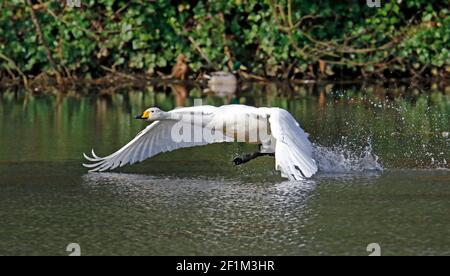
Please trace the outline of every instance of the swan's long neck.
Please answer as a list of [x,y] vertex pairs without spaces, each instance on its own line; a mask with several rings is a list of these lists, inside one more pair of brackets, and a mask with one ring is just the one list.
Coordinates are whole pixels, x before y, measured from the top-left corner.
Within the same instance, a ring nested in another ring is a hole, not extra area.
[[202,113],[198,113],[186,112],[188,113],[180,112],[164,112],[160,117],[158,120],[166,120],[179,121],[183,121],[187,123],[202,124],[204,123],[207,118],[202,117]]
[[165,112],[163,112],[160,118],[160,120],[180,120],[181,118],[181,114],[177,113]]

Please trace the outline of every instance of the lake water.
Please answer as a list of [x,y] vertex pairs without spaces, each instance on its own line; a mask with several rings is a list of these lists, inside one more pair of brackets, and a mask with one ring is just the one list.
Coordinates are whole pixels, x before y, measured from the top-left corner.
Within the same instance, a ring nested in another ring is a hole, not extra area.
[[[0,255],[68,255],[66,248],[69,243],[79,243],[83,255],[368,255],[366,248],[369,243],[379,243],[382,255],[450,255],[450,95],[448,88],[432,87],[421,89],[406,85],[381,86],[359,85],[302,85],[245,83],[234,93],[214,93],[194,84],[184,85],[179,84],[121,88],[114,92],[86,87],[80,91],[65,90],[57,95],[52,88],[46,93],[28,94],[17,88],[0,90]],[[239,103],[257,106],[277,106],[289,110],[311,136],[320,170],[317,175],[306,181],[292,182],[282,179],[274,169],[272,157],[263,157],[238,167],[232,166],[232,160],[237,154],[252,151],[254,146],[234,143],[179,150],[161,155],[136,165],[108,173],[89,173],[80,165],[83,161],[82,153],[94,148],[100,156],[115,151],[137,134],[147,123],[131,118],[152,105],[168,111],[178,105],[189,106],[200,96],[205,103],[216,105]]]

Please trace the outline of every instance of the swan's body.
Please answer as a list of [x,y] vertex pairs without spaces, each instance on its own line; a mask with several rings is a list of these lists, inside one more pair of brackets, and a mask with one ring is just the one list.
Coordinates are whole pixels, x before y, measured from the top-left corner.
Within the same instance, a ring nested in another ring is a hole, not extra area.
[[103,158],[97,156],[92,151],[92,157],[84,156],[93,164],[82,164],[94,171],[102,171],[111,170],[125,165],[143,161],[160,153],[174,150],[180,148],[199,146],[214,143],[239,141],[260,144],[260,151],[254,154],[240,164],[261,155],[275,155],[275,168],[280,171],[282,176],[293,180],[297,180],[310,177],[317,171],[317,165],[312,156],[312,146],[307,135],[301,128],[288,111],[278,108],[258,108],[242,105],[225,105],[220,107],[206,106],[198,106],[176,109],[168,112],[164,112],[156,108],[151,108],[145,111],[139,118],[154,121],[126,145],[116,152]]

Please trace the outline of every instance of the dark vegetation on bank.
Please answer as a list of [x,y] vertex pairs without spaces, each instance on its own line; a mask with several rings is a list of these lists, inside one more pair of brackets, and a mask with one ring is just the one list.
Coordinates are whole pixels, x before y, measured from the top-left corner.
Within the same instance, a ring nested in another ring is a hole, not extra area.
[[271,79],[294,80],[336,80],[360,78],[393,79],[409,78],[430,79],[447,79],[450,73],[449,45],[450,41],[450,15],[448,1],[402,0],[382,2],[382,7],[368,7],[365,1],[307,1],[303,0],[267,1],[246,0],[196,1],[137,0],[129,1],[107,0],[81,0],[82,8],[68,7],[66,1],[10,0],[0,2],[0,77],[3,83],[20,80],[27,85],[31,82],[46,83],[71,83],[88,82],[100,84],[122,80],[134,81],[138,79],[146,81],[169,74],[179,55],[183,54],[187,56],[189,66],[188,79],[198,79],[205,72],[220,70],[230,71],[234,63],[239,62],[248,68],[248,72],[240,77],[258,80]]

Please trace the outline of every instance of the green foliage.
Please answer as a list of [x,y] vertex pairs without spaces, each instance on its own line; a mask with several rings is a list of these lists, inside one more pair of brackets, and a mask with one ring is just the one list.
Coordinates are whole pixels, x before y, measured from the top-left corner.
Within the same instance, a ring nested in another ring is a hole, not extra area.
[[[256,74],[283,78],[328,77],[362,75],[410,76],[414,73],[445,75],[450,71],[449,45],[450,35],[450,19],[447,1],[403,0],[384,2],[381,8],[369,8],[361,1],[346,2],[293,0],[271,1],[241,0],[205,1],[82,0],[82,9],[66,7],[63,1],[36,1],[34,8],[54,59],[63,73],[96,77],[103,75],[101,65],[121,71],[144,72],[152,74],[157,70],[169,72],[178,54],[183,53],[188,57],[192,71],[230,69],[226,67],[232,54],[232,62],[238,60]],[[35,75],[52,70],[32,21],[26,1],[11,0],[0,2],[0,70],[16,71],[10,60],[25,74]],[[230,50],[229,55],[225,49],[227,45]]]

